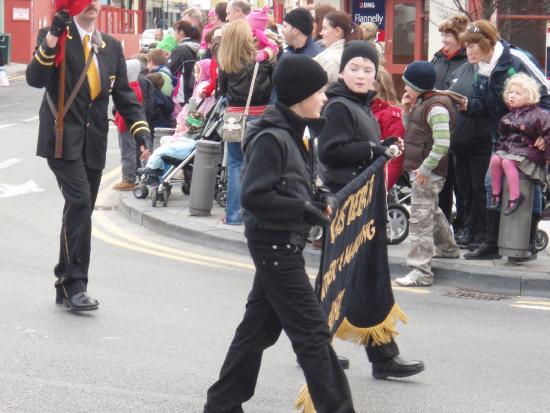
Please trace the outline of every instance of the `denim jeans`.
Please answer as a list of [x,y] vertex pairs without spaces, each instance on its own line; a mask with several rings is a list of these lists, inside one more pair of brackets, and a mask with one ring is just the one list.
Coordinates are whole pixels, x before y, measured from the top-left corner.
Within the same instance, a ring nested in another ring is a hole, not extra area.
[[243,159],[243,155],[240,142],[227,142],[227,149],[228,153],[227,160],[227,196],[226,215],[225,220],[226,224],[238,225],[242,224],[242,220],[240,211],[241,205],[240,193],[241,191],[241,168]]

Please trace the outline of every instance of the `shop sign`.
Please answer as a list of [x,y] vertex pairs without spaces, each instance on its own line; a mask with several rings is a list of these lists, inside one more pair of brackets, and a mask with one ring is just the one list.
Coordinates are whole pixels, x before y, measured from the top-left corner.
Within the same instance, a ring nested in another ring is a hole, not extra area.
[[385,4],[386,0],[374,0],[370,1],[362,0],[353,0],[352,15],[354,22],[358,24],[366,22],[371,22],[376,23],[381,30],[384,29],[385,23]]
[[15,8],[15,6],[12,10],[12,20],[15,21],[29,21],[30,19],[30,9],[28,8]]

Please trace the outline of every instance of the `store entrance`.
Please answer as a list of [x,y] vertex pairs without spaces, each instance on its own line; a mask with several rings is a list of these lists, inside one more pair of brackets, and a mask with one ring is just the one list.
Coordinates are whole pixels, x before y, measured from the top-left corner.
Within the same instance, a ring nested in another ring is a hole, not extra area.
[[385,48],[386,68],[393,76],[397,92],[401,94],[403,84],[401,76],[408,64],[415,60],[427,59],[427,34],[425,30],[424,0],[387,0],[386,7],[386,37]]

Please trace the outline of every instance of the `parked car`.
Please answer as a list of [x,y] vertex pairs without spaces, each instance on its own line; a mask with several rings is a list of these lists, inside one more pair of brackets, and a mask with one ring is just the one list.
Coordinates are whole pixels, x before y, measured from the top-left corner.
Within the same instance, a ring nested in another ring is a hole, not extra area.
[[[146,29],[142,34],[140,40],[140,49],[144,49],[148,50],[151,45],[157,43],[155,39],[155,33],[156,29]],[[172,35],[173,35],[174,32],[172,28],[168,28],[170,29],[164,29],[163,32],[163,36]]]

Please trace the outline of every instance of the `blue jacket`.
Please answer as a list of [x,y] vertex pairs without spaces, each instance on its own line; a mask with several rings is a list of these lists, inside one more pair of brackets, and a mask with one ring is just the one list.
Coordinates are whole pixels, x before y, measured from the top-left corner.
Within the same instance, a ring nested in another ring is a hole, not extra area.
[[541,107],[550,110],[550,85],[539,65],[533,57],[524,51],[501,40],[504,50],[493,71],[489,77],[479,74],[477,68],[474,74],[473,84],[474,88],[474,97],[468,101],[468,109],[465,115],[475,117],[489,117],[494,140],[496,137],[496,132],[499,121],[509,110],[503,99],[504,86],[507,79],[517,73],[522,72],[526,73],[535,79],[540,85],[541,99],[539,105]]
[[286,51],[283,56],[287,54],[301,54],[312,58],[318,55],[322,50],[316,43],[310,35],[307,40],[306,44],[301,48],[294,48],[290,46],[287,47]]

